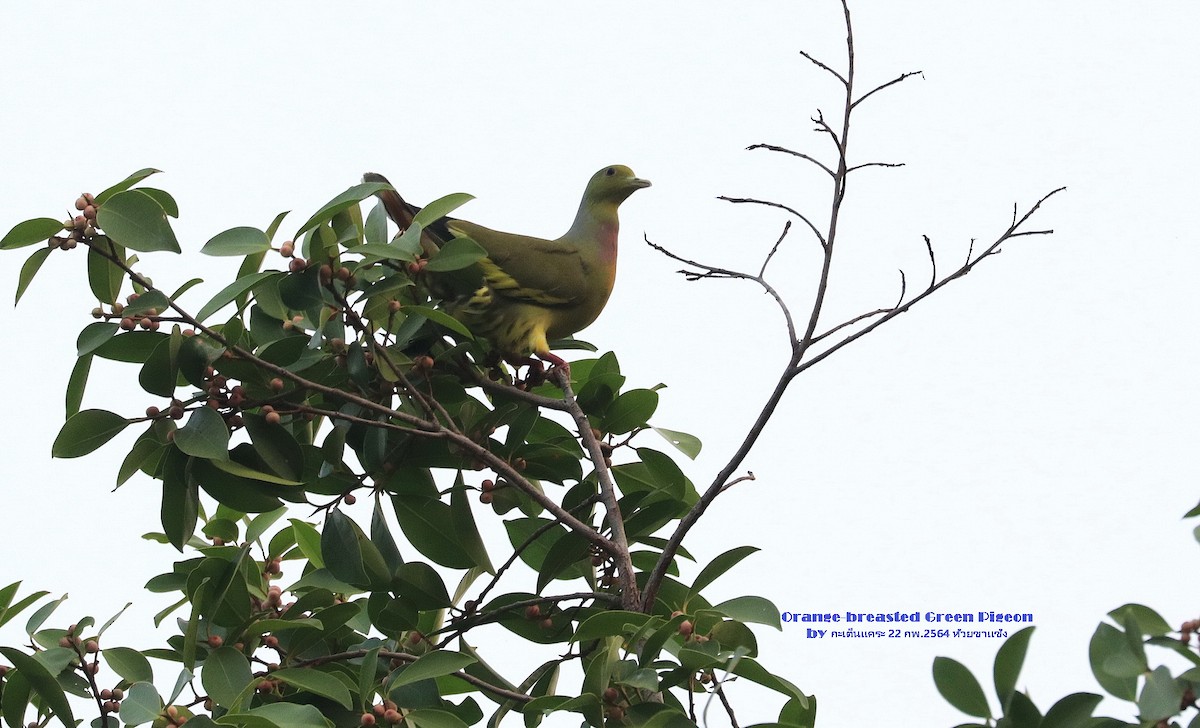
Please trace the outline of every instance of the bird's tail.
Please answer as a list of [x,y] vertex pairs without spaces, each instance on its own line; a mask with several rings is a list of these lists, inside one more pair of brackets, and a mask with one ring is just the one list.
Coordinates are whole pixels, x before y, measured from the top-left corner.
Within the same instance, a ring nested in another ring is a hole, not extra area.
[[[383,205],[388,217],[398,226],[401,231],[407,230],[412,224],[414,217],[422,209],[406,202],[393,187],[376,192],[376,196]],[[427,256],[431,255],[439,250],[439,245],[427,234],[422,234],[420,242]],[[387,184],[392,184],[382,175],[377,173],[370,172],[363,174],[363,181]]]

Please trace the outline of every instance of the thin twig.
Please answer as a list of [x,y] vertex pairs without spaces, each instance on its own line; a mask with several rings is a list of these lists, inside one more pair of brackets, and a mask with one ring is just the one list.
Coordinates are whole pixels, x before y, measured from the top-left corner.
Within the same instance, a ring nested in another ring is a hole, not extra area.
[[868,92],[851,104],[852,109],[856,107],[872,95],[891,86],[899,83],[913,76],[919,75],[923,75],[923,71],[915,71],[913,72],[907,72],[902,74],[898,77],[890,81],[880,85]]
[[931,277],[929,287],[932,288],[936,284],[937,278],[937,269],[936,258],[931,241],[928,235],[923,235],[924,240],[931,264]]
[[762,143],[758,143],[746,147],[747,150],[763,149],[792,155],[810,162],[817,166],[832,177],[836,173],[823,163],[810,155],[785,148],[779,146]]
[[785,221],[784,228],[779,237],[765,258],[757,277],[760,279],[764,278],[766,268],[777,251],[790,229],[791,221]]
[[799,50],[800,55],[808,60],[818,67],[834,76],[836,78],[844,85],[848,83],[846,79],[841,74],[824,63],[820,61],[805,51]]
[[779,203],[753,198],[733,198],[725,196],[718,196],[717,199],[736,204],[757,204],[782,209],[794,215],[806,223],[824,248],[826,244],[826,239],[808,217],[794,209],[785,205]]
[[905,163],[868,162],[850,166],[847,170],[848,173],[861,169],[869,167],[874,167],[895,168],[904,167]]

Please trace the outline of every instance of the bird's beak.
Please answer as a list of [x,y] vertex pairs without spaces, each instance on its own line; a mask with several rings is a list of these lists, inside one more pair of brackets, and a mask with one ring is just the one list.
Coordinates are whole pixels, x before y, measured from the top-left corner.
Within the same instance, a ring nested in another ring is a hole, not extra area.
[[631,185],[636,188],[642,188],[651,187],[652,183],[648,180],[639,178],[633,178],[631,181]]

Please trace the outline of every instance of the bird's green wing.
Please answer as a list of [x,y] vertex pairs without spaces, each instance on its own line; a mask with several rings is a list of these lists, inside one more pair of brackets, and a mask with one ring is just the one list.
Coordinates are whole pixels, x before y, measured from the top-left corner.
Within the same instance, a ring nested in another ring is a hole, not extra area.
[[578,246],[567,242],[547,240],[497,231],[463,220],[446,220],[446,227],[454,234],[471,238],[487,251],[488,259],[480,262],[485,278],[495,294],[507,299],[527,302],[548,307],[570,306],[580,303],[590,289],[589,268]]

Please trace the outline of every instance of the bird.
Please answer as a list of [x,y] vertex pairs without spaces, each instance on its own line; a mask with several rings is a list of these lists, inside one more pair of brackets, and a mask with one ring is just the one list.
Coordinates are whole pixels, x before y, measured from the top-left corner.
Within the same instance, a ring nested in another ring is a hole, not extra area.
[[[569,364],[550,350],[549,342],[573,335],[595,321],[607,303],[615,282],[618,241],[618,208],[634,191],[651,186],[651,181],[637,177],[627,165],[611,165],[598,170],[587,183],[576,216],[566,233],[552,240],[498,231],[468,221],[445,217],[423,228],[421,244],[428,256],[455,237],[471,238],[487,255],[466,271],[436,274],[428,281],[430,292],[443,299],[442,308],[474,334],[487,340],[509,364],[542,367],[532,356],[569,373]],[[389,187],[376,193],[390,219],[405,231],[421,208],[407,203],[382,175],[367,172],[363,181],[387,183]]]

